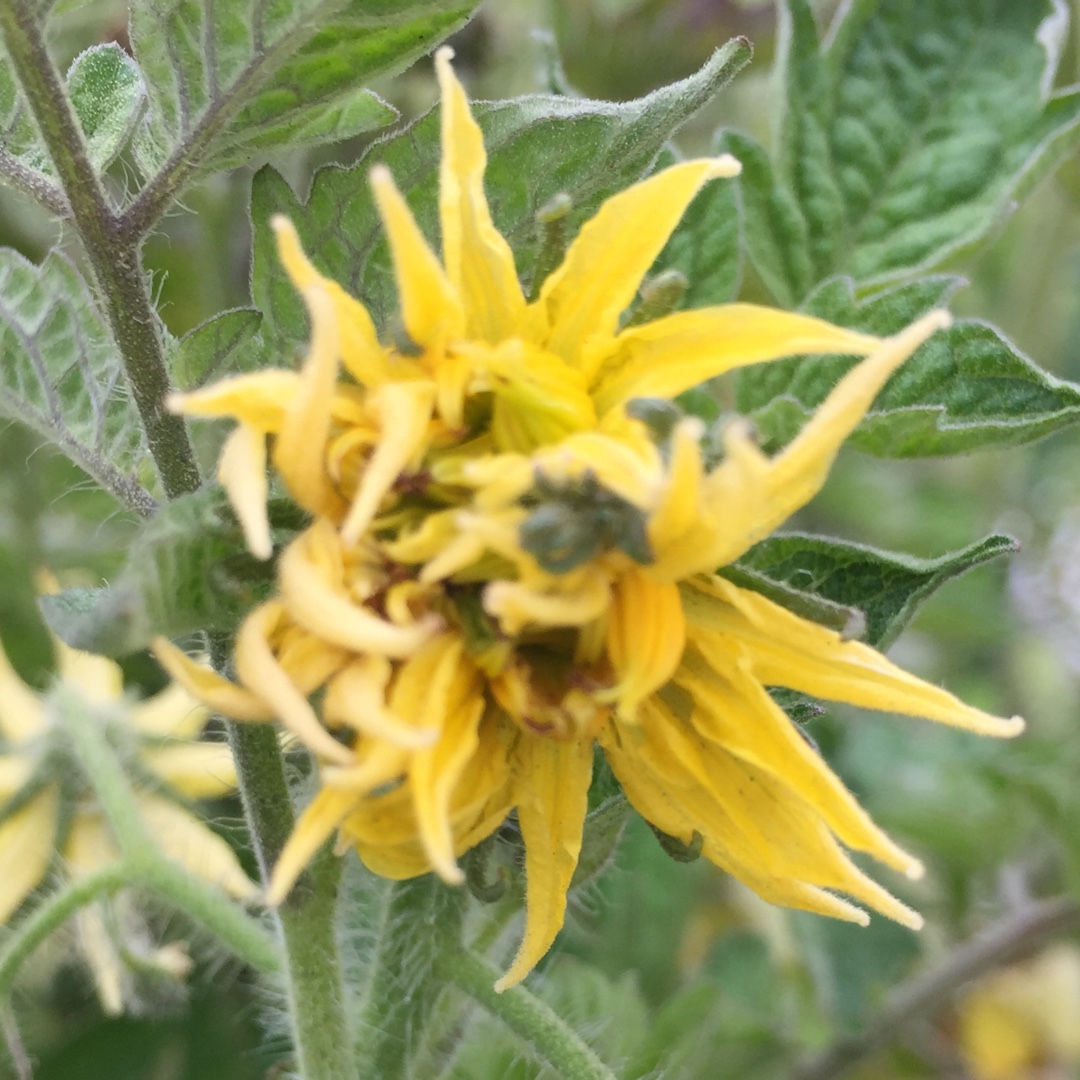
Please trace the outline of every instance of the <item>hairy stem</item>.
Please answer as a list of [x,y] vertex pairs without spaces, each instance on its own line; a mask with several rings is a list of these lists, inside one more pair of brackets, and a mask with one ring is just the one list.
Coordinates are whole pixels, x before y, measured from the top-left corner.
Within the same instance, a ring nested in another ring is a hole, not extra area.
[[131,872],[126,864],[118,862],[67,886],[50,897],[34,909],[30,916],[16,927],[0,953],[0,1002],[6,1001],[21,965],[46,938],[62,925],[78,910],[98,898],[115,892],[129,881]]
[[[275,915],[284,950],[287,989],[299,1074],[306,1080],[354,1080],[356,1073],[351,1054],[352,1043],[345,1017],[343,983],[335,930],[335,911],[340,862],[325,849],[312,862]],[[276,733],[270,726],[229,724],[229,732],[250,834],[265,883],[295,822]]]
[[55,216],[62,219],[70,216],[70,210],[62,193],[42,174],[26,165],[7,151],[0,147],[0,174],[10,185],[33,199]]
[[452,955],[444,955],[438,966],[440,975],[473,998],[501,1020],[518,1035],[527,1041],[567,1080],[615,1080],[615,1075],[568,1025],[546,1004],[520,985],[500,993],[494,992],[493,985],[500,975],[487,962],[471,953],[463,951]]
[[37,5],[30,0],[4,0],[0,5],[0,25],[10,60],[47,149],[90,264],[146,435],[166,493],[171,498],[197,489],[200,481],[196,460],[182,418],[166,412],[163,404],[170,387],[157,320],[147,289],[139,251],[140,238],[130,238],[120,226],[87,155],[84,142],[61,77],[47,49]]
[[797,1080],[834,1080],[860,1061],[895,1041],[906,1024],[939,1008],[963,984],[1004,964],[1015,962],[1080,921],[1080,905],[1070,897],[1060,897],[1033,903],[993,924],[972,940],[960,946],[939,965],[916,975],[896,988],[888,997],[878,1016],[869,1021],[861,1035],[841,1040],[804,1063],[796,1072]]

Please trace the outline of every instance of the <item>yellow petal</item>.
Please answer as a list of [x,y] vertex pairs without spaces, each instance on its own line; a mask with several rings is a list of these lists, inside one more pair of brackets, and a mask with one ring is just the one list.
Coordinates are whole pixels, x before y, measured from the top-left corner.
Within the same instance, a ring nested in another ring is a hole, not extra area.
[[370,183],[378,210],[386,232],[392,256],[405,330],[414,343],[432,352],[437,361],[449,339],[462,337],[464,329],[464,316],[457,292],[425,240],[407,204],[394,183],[386,166],[377,165],[371,169]]
[[159,797],[145,792],[138,795],[139,810],[148,830],[167,857],[179,863],[196,876],[222,889],[239,900],[253,900],[258,891],[256,885],[246,876],[229,844],[184,808]]
[[172,393],[165,402],[172,412],[205,417],[232,417],[256,430],[271,433],[280,431],[286,410],[297,394],[301,377],[295,372],[274,369],[226,377],[204,388],[187,393]]
[[315,797],[299,817],[275,865],[266,895],[267,905],[278,906],[289,893],[299,875],[356,804],[359,798],[354,792],[323,788]]
[[[1019,716],[1007,719],[995,717],[965,704],[948,692],[919,679],[891,663],[881,653],[858,641],[844,641],[837,632],[805,620],[760,595],[739,588],[719,578],[695,581],[693,590],[684,590],[684,606],[689,621],[722,634],[743,652],[755,677],[761,684],[783,686],[828,699],[881,710],[922,717],[981,734],[1010,738],[1023,732],[1024,722]],[[702,601],[703,594],[722,603]]]
[[663,493],[647,524],[647,534],[653,555],[662,562],[665,551],[692,528],[701,513],[701,489],[704,476],[704,468],[700,446],[704,431],[704,424],[695,417],[686,417],[678,422],[672,434],[670,461]]
[[438,729],[441,733],[435,744],[416,751],[409,768],[414,805],[421,841],[435,871],[448,882],[459,885],[465,879],[454,860],[454,837],[450,819],[450,804],[456,785],[479,743],[478,726],[485,704],[474,667],[465,659],[462,642],[447,637],[426,686],[426,707],[421,716],[425,727]]
[[333,563],[340,563],[340,542],[330,523],[321,520],[294,540],[284,552],[279,563],[279,581],[281,596],[291,616],[315,636],[331,644],[356,652],[395,657],[409,656],[438,629],[437,617],[424,618],[410,626],[400,626],[379,617],[351,600],[346,594],[340,571]]
[[132,707],[130,716],[133,726],[142,734],[161,738],[190,739],[195,737],[202,731],[207,719],[207,709],[182,686],[173,683],[157,694],[141,701]]
[[52,858],[59,814],[59,795],[55,785],[49,785],[23,806],[0,822],[0,924],[4,924],[30,893],[43,880]]
[[925,316],[899,334],[886,340],[865,360],[846,374],[798,435],[769,465],[768,492],[772,520],[769,531],[810,500],[822,486],[841,444],[855,428],[869,409],[878,393],[895,370],[937,331],[950,325],[952,319],[946,311],[936,310]]
[[141,760],[153,773],[189,799],[215,798],[229,793],[237,787],[236,769],[229,746],[222,742],[200,742],[145,748],[140,753]]
[[331,429],[333,400],[338,369],[339,343],[337,323],[332,300],[320,285],[311,285],[303,293],[312,327],[309,352],[293,399],[287,407],[273,450],[273,461],[296,501],[311,513],[327,515],[339,520],[345,510],[345,503],[330,483],[326,468],[326,446]]
[[606,638],[607,652],[618,682],[612,690],[593,695],[599,700],[618,700],[620,717],[632,720],[640,702],[669,681],[683,654],[686,632],[679,589],[673,584],[655,584],[634,569],[617,577],[613,589]]
[[5,802],[18,792],[30,778],[33,773],[37,763],[33,757],[26,755],[9,754],[0,756],[0,803]]
[[75,915],[75,923],[79,938],[81,951],[90,969],[99,1001],[106,1016],[119,1016],[124,1012],[123,981],[124,967],[106,924],[102,904],[92,904],[79,909]]
[[342,542],[348,545],[356,544],[369,527],[378,511],[381,502],[399,476],[422,449],[434,406],[434,385],[428,382],[388,382],[371,395],[370,402],[380,421],[381,432],[378,444],[364,469],[359,487],[341,529]]
[[561,743],[549,739],[527,738],[518,743],[519,763],[515,787],[519,821],[525,845],[526,907],[524,938],[509,970],[494,984],[499,993],[521,982],[552,945],[564,921],[568,892],[580,852],[593,760],[592,741],[585,740]]
[[34,738],[43,732],[47,724],[41,700],[21,679],[12,667],[0,646],[0,733],[7,742],[16,746]]
[[375,656],[361,656],[354,660],[334,677],[328,687],[323,707],[324,716],[329,723],[346,723],[358,732],[385,740],[406,749],[415,749],[432,744],[439,734],[434,728],[418,727],[391,713],[385,706],[385,693],[392,669],[386,658]]
[[[546,280],[534,308],[548,328],[544,340],[536,341],[572,364],[580,363],[582,350],[593,336],[609,337],[614,333],[619,317],[632,300],[643,277],[660,252],[689,204],[703,184],[714,177],[737,175],[739,164],[727,156],[716,159],[701,159],[676,164],[608,199],[595,216],[582,227],[560,266]],[[584,373],[590,382],[595,372],[587,369]]]
[[372,320],[363,304],[350,295],[334,280],[321,275],[310,262],[303,251],[298,234],[289,219],[281,215],[276,215],[270,220],[277,242],[280,259],[294,285],[302,294],[313,285],[320,287],[329,295],[335,309],[342,359],[347,370],[362,384],[369,387],[377,385],[387,378],[386,354],[379,344]]
[[264,560],[270,558],[273,548],[267,511],[268,484],[266,470],[267,461],[265,433],[241,423],[227,438],[220,453],[217,469],[217,475],[241,524],[248,549],[256,558]]
[[[259,696],[217,674],[212,668],[189,657],[165,637],[157,636],[151,643],[151,650],[158,661],[173,679],[189,694],[208,705],[212,710],[232,719],[242,721],[263,721],[272,719],[273,711]],[[147,709],[156,698],[136,709],[136,716],[145,716],[145,722],[150,727],[139,726],[151,734],[172,734],[158,729],[158,722]]]
[[349,765],[353,759],[352,752],[332,737],[322,725],[310,704],[275,657],[269,645],[269,638],[276,627],[282,611],[281,604],[270,602],[255,608],[244,622],[237,637],[235,655],[237,674],[247,687],[259,686],[260,695],[273,702],[275,712],[285,726],[314,753],[331,761]]
[[516,334],[526,307],[509,245],[493,225],[482,185],[487,161],[482,134],[470,112],[466,96],[451,67],[452,49],[445,46],[436,52],[435,65],[441,92],[441,130],[442,146],[439,199],[444,261],[448,275],[461,298],[466,312],[468,336],[493,343]]
[[71,648],[62,641],[55,639],[59,678],[77,688],[82,697],[96,704],[106,704],[117,701],[123,693],[123,674],[118,664],[107,658]]
[[708,653],[710,664],[706,665],[691,650],[677,676],[679,685],[690,693],[696,705],[690,720],[706,744],[712,743],[752,767],[765,772],[787,786],[792,796],[812,805],[838,837],[850,847],[870,853],[880,861],[914,878],[922,874],[921,864],[901,848],[877,826],[756,679],[750,676],[734,657],[728,658],[724,650],[731,645],[726,639]]
[[708,379],[740,367],[791,356],[834,353],[864,356],[881,344],[877,338],[835,326],[818,318],[749,304],[734,304],[680,312],[623,331],[615,340],[612,352],[599,375],[593,398],[601,415],[637,397],[672,398]]
[[542,592],[513,581],[496,581],[486,587],[483,594],[483,608],[498,620],[507,633],[516,634],[530,624],[543,627],[582,626],[600,617],[607,609],[610,602],[610,583],[606,576],[596,568],[589,567],[589,573],[576,577],[577,588],[567,586],[562,589]]

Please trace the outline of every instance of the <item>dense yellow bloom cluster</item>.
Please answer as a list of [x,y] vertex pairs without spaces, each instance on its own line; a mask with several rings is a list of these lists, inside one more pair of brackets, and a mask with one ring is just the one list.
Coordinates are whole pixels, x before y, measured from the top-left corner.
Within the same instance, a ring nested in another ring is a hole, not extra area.
[[[334,833],[378,873],[401,879],[434,870],[451,883],[463,878],[454,860],[516,813],[526,848],[527,910],[524,941],[500,988],[519,982],[549,948],[564,919],[567,890],[579,855],[595,748],[600,747],[631,803],[657,828],[689,844],[698,833],[704,855],[772,901],[861,922],[867,917],[837,891],[914,927],[920,918],[855,867],[840,843],[914,876],[920,865],[879,830],[765,691],[774,685],[998,735],[1017,734],[1021,721],[994,719],[898,669],[873,649],[814,624],[715,575],[817,492],[838,449],[891,373],[949,317],[936,311],[895,338],[880,340],[801,315],[741,304],[680,312],[637,325],[619,323],[647,271],[701,185],[739,170],[731,157],[682,161],[606,201],[529,303],[508,245],[492,224],[483,189],[485,147],[444,48],[436,59],[442,91],[441,262],[428,245],[386,169],[375,167],[369,179],[393,254],[403,333],[381,342],[365,308],[310,265],[289,222],[274,220],[282,261],[308,306],[312,342],[303,369],[240,375],[174,401],[184,413],[238,419],[218,469],[256,555],[272,554],[265,506],[267,442],[278,474],[314,522],[280,555],[278,596],[249,615],[235,645],[237,685],[192,664],[165,640],[155,648],[172,674],[211,706],[240,720],[280,719],[320,760],[320,787],[278,864],[269,893],[280,900],[316,848]],[[679,416],[669,399],[713,376],[750,364],[814,352],[863,356],[802,431],[778,456],[767,457],[739,421],[706,454],[699,420]]]
[[[117,860],[119,851],[101,811],[63,755],[63,711],[76,707],[80,720],[118,723],[125,731],[133,763],[146,783],[135,793],[139,814],[165,855],[238,898],[251,901],[258,890],[241,868],[230,846],[183,805],[186,800],[218,797],[236,788],[235,770],[227,743],[199,741],[208,711],[179,686],[172,685],[154,697],[135,703],[125,702],[121,669],[113,661],[74,650],[57,639],[58,678],[51,690],[42,696],[23,684],[0,649],[0,843],[0,923],[4,923],[43,880],[57,858],[65,875],[77,880]],[[124,965],[102,903],[80,908],[75,916],[82,949],[90,965],[103,1007],[112,1014],[123,1010]]]

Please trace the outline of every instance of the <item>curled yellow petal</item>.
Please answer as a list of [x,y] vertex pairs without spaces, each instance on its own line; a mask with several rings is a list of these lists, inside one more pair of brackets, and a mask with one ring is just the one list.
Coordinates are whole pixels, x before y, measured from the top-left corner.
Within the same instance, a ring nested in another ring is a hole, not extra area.
[[379,344],[372,320],[363,304],[350,295],[335,281],[319,274],[305,254],[296,231],[289,219],[281,215],[275,215],[270,222],[275,233],[280,259],[296,288],[302,293],[314,284],[324,289],[333,303],[336,315],[342,358],[346,369],[361,383],[367,386],[376,386],[387,377],[386,354]]
[[237,787],[236,766],[229,746],[223,742],[197,742],[144,748],[139,755],[144,765],[174,789],[190,799],[216,798],[231,792]]
[[494,985],[497,993],[520,983],[548,950],[562,926],[565,916],[567,894],[580,853],[593,759],[592,744],[586,740],[561,743],[546,739],[527,739],[519,743],[518,775],[514,789],[519,821],[526,848],[526,914],[523,941],[509,969]]
[[132,707],[130,715],[132,724],[141,733],[159,738],[192,739],[201,732],[207,721],[208,709],[182,686],[176,683],[172,683],[155,695],[141,701]]
[[339,347],[338,329],[332,299],[320,285],[312,284],[303,293],[311,324],[311,336],[308,353],[294,397],[287,407],[273,450],[273,461],[296,501],[311,513],[328,515],[339,520],[345,510],[344,501],[331,484],[326,470],[325,447],[331,429],[333,401],[338,369]]
[[420,727],[391,713],[385,703],[386,688],[391,674],[391,667],[386,658],[378,656],[362,656],[355,659],[330,681],[324,703],[324,713],[328,721],[345,723],[360,733],[380,738],[406,749],[416,749],[431,745],[438,736],[437,730],[429,727]]
[[437,630],[439,623],[436,617],[426,617],[409,626],[400,626],[379,617],[349,599],[342,584],[340,568],[335,567],[337,536],[326,522],[318,522],[289,545],[279,562],[279,581],[282,599],[292,617],[318,638],[342,648],[358,652],[400,657],[408,656]]
[[[152,640],[150,648],[155,657],[170,676],[191,696],[203,702],[216,712],[235,720],[244,721],[266,721],[272,718],[273,712],[261,697],[217,674],[212,668],[191,658],[166,638],[158,635]],[[168,734],[151,714],[140,714],[140,706],[135,715],[145,715],[149,728],[143,727],[150,734]]]
[[270,558],[273,548],[267,511],[268,482],[266,472],[267,457],[265,433],[241,423],[227,438],[220,453],[217,469],[217,475],[241,524],[248,549],[256,558],[264,560]]
[[269,639],[282,613],[281,604],[270,602],[258,607],[251,612],[242,626],[236,641],[235,658],[237,673],[246,687],[259,686],[260,695],[273,702],[275,713],[286,727],[314,753],[331,761],[349,765],[353,759],[352,752],[333,738],[320,722],[314,710],[275,657],[269,645]]

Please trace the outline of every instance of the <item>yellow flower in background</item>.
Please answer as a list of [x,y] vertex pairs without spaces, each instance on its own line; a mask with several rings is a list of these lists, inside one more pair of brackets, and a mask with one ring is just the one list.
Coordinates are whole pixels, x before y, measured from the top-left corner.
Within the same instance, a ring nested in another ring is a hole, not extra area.
[[[236,640],[236,684],[200,667],[163,639],[154,648],[174,677],[212,707],[239,720],[278,719],[320,758],[320,786],[276,867],[269,895],[279,901],[315,850],[333,833],[378,873],[400,879],[435,870],[450,882],[463,880],[455,860],[516,812],[525,845],[527,898],[524,940],[499,989],[518,983],[547,951],[562,924],[580,849],[595,750],[600,747],[630,801],[651,824],[702,853],[770,901],[861,922],[868,918],[840,892],[912,927],[922,920],[854,866],[841,843],[916,877],[921,866],[879,830],[765,690],[771,685],[1001,736],[1018,734],[1023,722],[990,717],[895,667],[881,655],[715,576],[817,493],[841,444],[862,418],[885,381],[949,316],[936,311],[894,338],[880,340],[798,314],[735,303],[620,326],[622,316],[685,209],[704,183],[739,171],[731,157],[681,162],[611,198],[581,229],[558,267],[527,302],[508,246],[491,221],[482,185],[486,160],[482,139],[444,48],[435,59],[442,91],[441,262],[429,247],[386,169],[372,169],[371,186],[388,236],[399,291],[402,328],[382,344],[364,307],[310,265],[289,222],[274,220],[282,261],[309,308],[311,343],[303,369],[238,376],[173,401],[184,413],[237,418],[218,469],[256,555],[272,554],[265,504],[267,448],[291,495],[315,520],[280,556],[278,596],[249,615]],[[682,416],[669,400],[701,381],[749,364],[813,352],[862,356],[799,435],[774,458],[762,453],[745,423],[732,421],[712,447],[699,420]]]
[[958,1007],[958,1043],[975,1080],[1033,1080],[1046,1075],[1046,1066],[1080,1063],[1080,949],[1070,944],[1058,944],[1028,962],[1012,966],[983,978],[967,992]]
[[[124,700],[121,668],[108,659],[76,651],[54,638],[58,664],[57,684],[41,696],[23,683],[0,649],[0,883],[0,923],[6,922],[46,876],[56,856],[65,875],[76,880],[114,862],[120,855],[103,815],[63,755],[60,714],[68,695],[77,695],[87,714],[126,728],[132,761],[146,783],[135,795],[144,824],[164,854],[239,899],[253,900],[257,888],[243,872],[231,848],[183,805],[185,800],[216,797],[233,791],[237,780],[227,744],[197,741],[207,718],[206,709],[175,683],[153,697],[133,704]],[[124,964],[109,925],[106,901],[80,908],[75,917],[81,945],[90,966],[103,1007],[112,1014],[123,1010]],[[168,960],[172,951],[167,946],[161,957]]]

